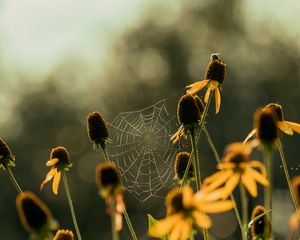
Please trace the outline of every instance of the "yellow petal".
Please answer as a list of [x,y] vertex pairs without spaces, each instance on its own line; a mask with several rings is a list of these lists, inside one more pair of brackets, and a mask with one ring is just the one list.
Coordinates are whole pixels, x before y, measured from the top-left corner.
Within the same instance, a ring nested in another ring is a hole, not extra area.
[[177,221],[180,220],[180,216],[179,214],[176,214],[172,215],[167,217],[167,218],[160,220],[152,226],[149,230],[149,235],[150,235],[154,237],[161,237],[169,233],[172,228]]
[[46,176],[45,180],[43,181],[40,187],[40,190],[42,190],[46,183],[47,184],[50,180],[51,182],[51,180],[54,176],[55,175],[57,170],[55,169],[57,168],[54,168],[50,170]]
[[223,170],[227,170],[231,169],[236,168],[237,164],[236,166],[236,163],[230,162],[223,162],[219,164],[218,165],[218,169]]
[[245,143],[256,134],[257,130],[255,127],[247,136],[243,142],[243,144],[247,144]]
[[54,178],[52,186],[52,190],[55,195],[59,194],[58,193],[58,188],[61,176],[61,172],[57,172],[54,176]]
[[198,211],[193,211],[192,214],[193,218],[194,217],[196,225],[201,228],[210,228],[212,224],[211,219],[205,214]]
[[246,171],[248,171],[248,174],[252,176],[254,180],[255,180],[265,186],[268,186],[269,185],[269,181],[264,176],[258,172],[250,168]]
[[[210,191],[215,189],[224,184],[229,177],[231,176],[233,172],[231,171],[221,171],[216,173],[213,175],[217,175],[219,176],[215,177],[214,181],[210,184],[204,187],[203,185],[205,191]],[[205,180],[204,181],[205,183]]]
[[257,186],[254,180],[251,176],[252,175],[248,174],[248,170],[246,170],[242,175],[242,179],[241,179],[243,184],[251,195],[253,197],[257,197]]
[[210,96],[211,88],[209,87],[206,92],[204,100],[205,103],[209,103],[208,102]]
[[187,186],[186,186],[182,189],[183,201],[182,199],[183,205],[185,208],[189,208],[193,202],[192,203],[193,197],[193,192],[192,188],[191,188]]
[[222,198],[224,199],[228,198],[228,197],[232,192],[239,182],[240,178],[240,174],[239,173],[235,173],[227,182],[225,186],[223,191]]
[[204,81],[197,82],[187,86],[187,88],[188,88],[186,92],[188,93],[186,94],[192,94],[192,95],[198,92],[199,91],[208,84],[209,80],[202,80]]
[[192,222],[190,221],[182,221],[181,226],[180,240],[184,240],[188,239],[191,233],[192,226]]
[[230,200],[227,200],[223,201],[218,201],[210,203],[208,202],[201,206],[201,210],[204,212],[209,213],[217,213],[227,211],[233,208],[234,207],[234,203]]
[[281,130],[288,135],[293,135],[293,131],[288,124],[287,124],[283,121],[278,121],[277,123],[277,127]]
[[118,231],[122,230],[123,225],[123,221],[122,214],[118,213],[117,213],[115,215],[115,222],[116,230]]
[[297,212],[294,213],[294,215],[293,213],[289,219],[289,227],[290,229],[293,233],[297,231],[299,225],[300,219],[297,215]]
[[210,82],[210,86],[211,90],[212,90],[216,89],[219,85],[218,81],[215,80],[211,80]]
[[172,229],[169,235],[169,240],[179,240],[180,238],[182,227],[182,221],[178,222],[176,222],[176,223]]
[[259,168],[261,173],[263,177],[267,178],[267,172],[265,167],[264,164],[258,161],[254,160],[253,160],[251,161],[250,161],[249,165],[252,167]]
[[284,121],[292,130],[300,134],[300,124],[292,122],[286,121]]
[[58,158],[53,158],[54,159],[50,159],[48,162],[47,160],[46,166],[53,166],[60,161],[59,160]]
[[216,113],[218,113],[220,109],[221,102],[221,98],[219,89],[218,86],[215,90],[215,99]]

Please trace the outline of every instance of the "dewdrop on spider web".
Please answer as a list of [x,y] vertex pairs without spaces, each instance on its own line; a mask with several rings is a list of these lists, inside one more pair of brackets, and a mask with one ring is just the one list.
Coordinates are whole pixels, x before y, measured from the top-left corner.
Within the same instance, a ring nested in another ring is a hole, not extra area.
[[154,198],[164,198],[166,191],[169,190],[174,183],[172,180],[174,173],[173,169],[174,159],[180,147],[172,145],[169,139],[176,126],[176,116],[168,112],[167,103],[165,98],[145,108],[133,111],[123,112],[119,113],[112,122],[108,123],[109,132],[112,143],[106,146],[109,157],[117,165],[121,175],[123,185],[126,191],[142,203]]

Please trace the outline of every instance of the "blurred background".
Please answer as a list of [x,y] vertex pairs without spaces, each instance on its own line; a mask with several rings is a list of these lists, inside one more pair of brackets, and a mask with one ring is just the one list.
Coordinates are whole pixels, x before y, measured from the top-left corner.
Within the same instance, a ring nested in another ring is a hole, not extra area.
[[[86,115],[92,111],[100,111],[109,123],[121,112],[144,109],[162,99],[166,99],[168,112],[174,116],[178,99],[187,85],[203,79],[211,52],[218,52],[227,65],[228,71],[223,87],[221,111],[216,115],[211,107],[207,121],[207,126],[220,155],[226,145],[234,141],[241,141],[252,128],[253,113],[259,107],[271,102],[279,102],[283,107],[286,120],[300,122],[300,64],[299,21],[300,3],[296,0],[283,1],[275,0],[209,0],[203,1],[115,0],[111,1],[97,0],[84,1],[56,0],[48,1],[42,0],[0,0],[0,135],[9,145],[16,159],[15,175],[23,189],[35,192],[49,207],[62,228],[73,228],[64,190],[61,183],[58,196],[53,196],[50,185],[40,192],[39,187],[48,170],[45,166],[52,148],[61,145],[68,148],[74,165],[68,174],[70,187],[83,239],[110,239],[110,220],[105,211],[105,202],[98,196],[94,176],[95,165],[104,161],[101,152],[94,152],[86,133]],[[274,189],[273,229],[277,239],[285,239],[288,233],[287,217],[294,211],[277,151],[274,155]],[[1,239],[27,239],[27,235],[19,221],[15,207],[16,192],[5,172],[1,170],[0,221]],[[161,219],[165,214],[164,199],[154,197],[145,202],[139,202],[126,191],[125,200],[139,239],[147,239],[147,212]],[[213,219],[212,235],[220,239],[240,239],[233,213],[227,213]],[[299,175],[299,135],[290,136],[283,135],[282,139],[291,176]],[[215,171],[215,160],[204,138],[200,145],[204,177]],[[130,239],[126,225],[121,234],[121,239]],[[250,207],[261,202],[259,198],[250,202]],[[261,153],[255,153],[253,158],[261,159]],[[169,181],[175,183],[172,175]]]

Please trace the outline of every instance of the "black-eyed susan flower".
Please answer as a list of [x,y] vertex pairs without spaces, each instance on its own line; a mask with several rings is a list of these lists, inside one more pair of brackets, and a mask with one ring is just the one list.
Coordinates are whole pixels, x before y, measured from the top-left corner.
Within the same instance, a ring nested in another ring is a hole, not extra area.
[[91,112],[87,117],[87,130],[90,141],[94,143],[95,150],[96,149],[100,146],[103,148],[101,149],[105,149],[105,145],[109,142],[108,136],[109,136],[106,122],[105,121],[99,112],[95,111],[93,112]]
[[[249,155],[253,146],[251,142],[245,145],[241,143],[232,143],[225,149],[225,153],[221,163],[218,164],[219,171],[205,179],[203,189],[206,191],[211,191],[216,189],[224,185],[222,189],[222,198],[225,199],[230,195],[237,185],[241,182],[249,192],[252,197],[257,197],[257,182],[267,187],[269,184],[265,167],[260,161],[250,160]],[[261,171],[257,171],[255,168],[259,169]]]
[[180,126],[176,133],[172,135],[171,140],[173,144],[177,142],[182,136],[187,136],[187,135],[192,128],[196,128],[196,130],[199,126],[199,122],[201,119],[201,113],[197,103],[194,96],[189,94],[186,94],[181,97],[178,103],[177,110],[177,116]]
[[263,206],[259,205],[253,209],[251,216],[251,229],[250,227],[251,231],[252,239],[270,239],[271,235],[271,223],[269,217],[268,219],[267,211]]
[[[300,124],[294,122],[286,121],[284,120],[284,116],[282,107],[280,104],[276,103],[269,103],[271,104],[267,104],[264,108],[262,108],[261,112],[267,112],[265,113],[271,112],[274,114],[275,118],[276,129],[280,129],[283,132],[288,135],[293,135],[294,131],[300,134]],[[245,141],[246,141],[256,134],[258,130],[257,122],[258,123],[256,120],[257,123],[255,125],[254,123],[254,128],[248,135]],[[266,127],[268,126],[263,126]]]
[[6,168],[11,166],[14,167],[15,165],[15,157],[12,153],[9,147],[5,141],[1,138],[0,139],[0,168],[4,168],[2,169],[6,170]]
[[41,237],[37,239],[50,239],[51,235],[51,231],[56,229],[57,224],[53,218],[51,213],[47,206],[32,192],[26,192],[19,194],[16,198],[16,205],[19,217],[22,224],[26,231],[29,233],[39,237]]
[[115,222],[116,230],[118,231],[122,229],[122,215],[124,211],[125,205],[123,199],[123,187],[121,181],[121,177],[116,165],[112,162],[106,162],[108,163],[98,164],[96,168],[96,182],[98,186],[100,196],[105,199],[107,206],[107,212],[111,215],[115,215]]
[[57,195],[58,193],[58,187],[60,182],[61,176],[61,172],[64,171],[68,171],[72,166],[72,164],[70,160],[70,156],[66,148],[64,147],[58,146],[60,147],[53,148],[50,154],[50,159],[51,160],[47,161],[46,166],[51,167],[50,171],[49,171],[41,185],[40,188],[42,190],[45,184],[46,184],[53,179],[52,188],[53,193]]
[[[175,177],[175,179],[177,179],[179,184],[181,184],[183,180],[184,176],[184,174],[188,165],[189,160],[190,158],[190,154],[187,152],[181,152],[176,155],[174,167]],[[194,180],[195,177],[194,172],[194,166],[192,161],[191,163],[187,174],[187,182],[191,181],[189,180]]]
[[299,227],[300,219],[299,204],[300,206],[300,174],[299,176],[295,176],[291,181],[293,191],[295,194],[296,202],[298,210],[296,208],[296,211],[290,216],[289,221],[289,227],[292,233],[296,232]]
[[206,213],[214,213],[223,212],[229,210],[233,208],[233,204],[231,201],[227,200],[218,201],[208,200],[203,193],[199,192],[197,194],[193,194],[193,191],[190,187],[186,186],[181,189],[177,188],[170,191],[166,197],[167,217],[155,223],[149,230],[149,235],[160,238],[168,234],[169,240],[184,240],[188,239],[191,233],[194,226],[198,228],[209,228],[212,226],[212,222],[210,218]]
[[210,97],[211,92],[215,91],[215,99],[216,113],[218,113],[220,108],[221,103],[221,99],[220,90],[225,79],[226,71],[226,64],[219,58],[217,54],[212,54],[211,57],[210,61],[206,70],[205,78],[206,79],[199,82],[197,82],[187,86],[187,93],[192,95],[197,93],[199,91],[206,86],[208,87],[205,95],[204,102],[207,103]]
[[74,236],[73,232],[69,230],[65,230],[61,229],[62,230],[58,230],[55,235],[53,240],[74,240]]

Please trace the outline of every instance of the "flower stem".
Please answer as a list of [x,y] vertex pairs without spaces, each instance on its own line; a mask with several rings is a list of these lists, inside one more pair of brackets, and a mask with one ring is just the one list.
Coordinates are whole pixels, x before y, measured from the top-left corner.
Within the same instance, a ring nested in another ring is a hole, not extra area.
[[243,232],[245,233],[242,235],[247,237],[244,239],[247,239],[248,225],[248,202],[245,187],[244,187],[241,182],[239,185],[240,193],[241,202],[242,208],[242,214]]
[[130,219],[125,207],[124,208],[123,213],[128,227],[131,234],[133,240],[137,240],[137,237],[133,227]]
[[278,138],[278,148],[280,155],[284,171],[285,175],[288,185],[290,191],[291,197],[297,213],[298,215],[299,217],[300,215],[300,213],[299,208],[295,194],[293,190],[290,178],[286,161],[284,154],[284,153],[280,138]]
[[[272,208],[272,197],[273,179],[272,174],[271,155],[271,150],[269,147],[265,147],[263,153],[264,157],[264,161],[267,171],[269,183],[269,186],[266,186],[265,189],[264,205],[267,210],[271,210]],[[272,210],[269,215],[270,219],[271,223],[272,221]]]
[[[212,151],[217,162],[217,163],[221,163],[221,161],[218,153],[213,142],[209,133],[205,125],[203,125],[203,130],[206,136],[208,142]],[[243,226],[241,218],[236,202],[233,194],[230,194],[230,198],[231,200],[234,204],[234,208],[235,214],[237,218],[238,223],[244,240],[247,240],[245,234],[244,236]]]
[[8,172],[9,177],[17,191],[19,192],[17,193],[23,193],[23,192],[16,180],[11,170],[9,165],[6,165],[5,167],[7,170],[7,174]]
[[62,170],[61,173],[62,173],[62,177],[66,193],[68,202],[70,209],[72,217],[73,222],[77,236],[78,240],[80,240],[82,239],[81,236],[78,226],[76,218],[75,213],[71,196],[67,180],[66,174],[64,170]]
[[111,219],[112,235],[112,240],[119,240],[118,231],[117,233],[115,222],[115,210],[116,212],[115,205],[115,196],[112,196],[110,200],[110,205],[111,215]]
[[195,129],[193,126],[190,130],[190,137],[192,148],[192,150],[194,154],[194,159],[193,157],[194,162],[193,162],[195,167],[194,170],[195,177],[196,183],[196,187],[197,191],[199,191],[201,186],[201,180],[200,165],[200,161],[198,153],[198,147],[197,149],[196,138]]
[[[129,216],[127,212],[126,207],[124,207],[123,212],[125,219],[126,222],[129,230],[131,234],[133,240],[137,240],[137,237],[135,231],[133,227]],[[102,151],[106,162],[109,162],[108,154],[105,148],[102,148],[103,151]]]
[[[208,111],[210,103],[212,98],[212,93],[209,98],[208,102],[205,106],[204,110],[202,114],[202,117],[199,124],[200,128],[197,133],[196,141],[197,143],[199,139],[202,131],[202,127],[206,118]],[[194,157],[194,153],[193,149],[192,149],[188,163],[184,173],[183,179],[181,184],[180,187],[181,188],[183,187],[187,178],[190,166]]]

